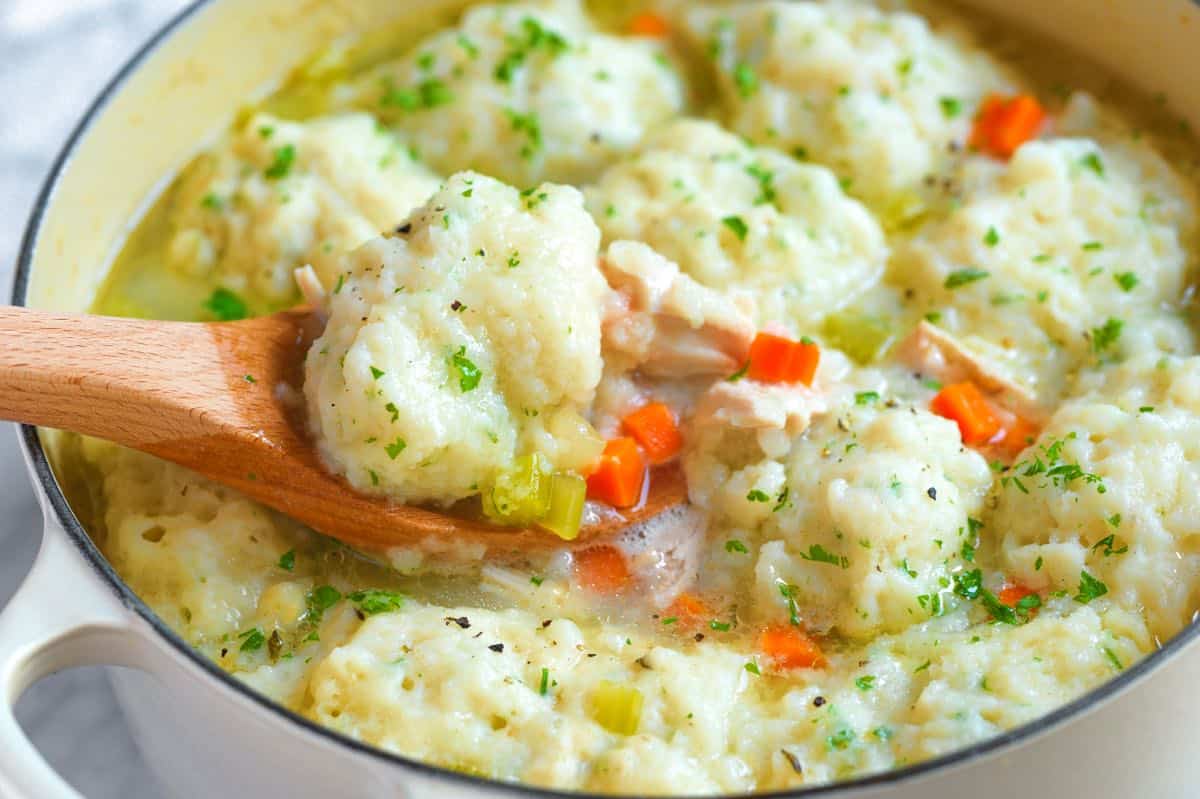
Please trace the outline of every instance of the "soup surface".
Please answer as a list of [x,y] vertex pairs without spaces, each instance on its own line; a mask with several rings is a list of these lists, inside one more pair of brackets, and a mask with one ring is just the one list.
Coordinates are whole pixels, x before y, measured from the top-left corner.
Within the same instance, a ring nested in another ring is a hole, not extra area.
[[258,691],[325,726],[391,751],[486,777],[585,791],[708,794],[800,787],[879,772],[946,753],[1036,718],[1111,678],[1187,625],[1200,605],[1200,368],[1191,300],[1198,252],[1194,142],[1157,99],[1128,98],[1084,63],[1043,63],[1047,46],[989,28],[982,38],[951,7],[860,2],[597,4],[550,0],[485,6],[331,45],[191,162],[138,226],[97,302],[97,312],[175,319],[236,319],[300,303],[301,289],[330,315],[326,333],[309,354],[304,394],[325,460],[359,490],[442,506],[464,503],[502,523],[539,524],[569,540],[585,515],[637,501],[647,461],[680,461],[692,502],[603,547],[491,562],[445,541],[368,559],[185,469],[101,441],[73,438],[71,466],[96,540],[122,576],[182,638]]

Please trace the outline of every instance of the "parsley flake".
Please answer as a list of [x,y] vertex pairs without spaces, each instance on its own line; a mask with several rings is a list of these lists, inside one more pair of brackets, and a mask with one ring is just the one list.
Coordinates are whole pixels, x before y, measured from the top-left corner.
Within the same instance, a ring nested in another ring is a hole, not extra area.
[[948,290],[953,290],[984,279],[991,275],[988,271],[976,268],[967,268],[951,272],[946,278],[944,282],[944,288]]
[[481,380],[482,373],[474,363],[466,357],[466,349],[464,344],[451,357],[452,366],[458,371],[460,391],[466,393],[476,388]]
[[749,230],[748,226],[741,217],[736,215],[724,217],[721,221],[723,225],[734,233],[740,241],[745,241]]
[[274,150],[272,163],[265,170],[264,175],[267,179],[278,180],[285,178],[290,172],[296,157],[295,145],[287,144]]
[[1080,574],[1080,579],[1078,593],[1073,597],[1075,601],[1084,604],[1088,604],[1093,600],[1108,593],[1108,587],[1104,583],[1087,572],[1086,570],[1082,570]]
[[249,311],[245,302],[235,293],[224,288],[217,288],[213,292],[204,304],[204,308],[208,310],[220,321],[234,321],[247,318]]

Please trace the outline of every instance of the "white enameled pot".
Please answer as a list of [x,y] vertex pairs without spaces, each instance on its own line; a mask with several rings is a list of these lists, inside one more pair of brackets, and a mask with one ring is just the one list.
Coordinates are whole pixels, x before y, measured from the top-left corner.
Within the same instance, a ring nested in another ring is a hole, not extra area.
[[[54,477],[55,435],[23,428],[24,454],[45,515],[44,541],[34,570],[0,619],[0,794],[15,799],[66,799],[79,796],[41,760],[14,720],[11,706],[29,683],[54,670],[83,664],[115,664],[114,683],[142,750],[171,795],[181,797],[496,797],[519,793],[557,795],[455,774],[383,753],[323,730],[257,696],[196,653],[159,621],[110,568],[79,525]],[[240,103],[262,92],[304,56],[334,38],[414,14],[425,15],[449,3],[394,0],[214,0],[198,3],[175,20],[130,63],[96,102],[64,149],[32,216],[18,266],[13,303],[76,312],[87,309],[124,232],[162,180],[185,162],[203,140],[223,129]],[[1200,626],[1193,624],[1157,653],[1123,673],[1119,678],[1043,719],[952,755],[866,780],[786,794],[797,797],[928,799],[1058,797],[1181,799],[1200,796]],[[972,3],[1053,37],[1145,90],[1166,93],[1176,111],[1200,128],[1200,7],[1187,0],[976,0]]]

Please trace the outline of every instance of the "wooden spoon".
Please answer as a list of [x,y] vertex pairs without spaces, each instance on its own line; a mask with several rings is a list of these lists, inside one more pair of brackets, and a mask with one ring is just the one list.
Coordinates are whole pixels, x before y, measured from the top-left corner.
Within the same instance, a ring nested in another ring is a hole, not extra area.
[[308,308],[243,321],[220,323],[180,323],[52,313],[17,307],[0,307],[0,419],[72,431],[108,440],[172,461],[236,490],[319,531],[359,549],[380,553],[397,546],[445,551],[459,544],[484,545],[489,556],[571,547],[583,549],[686,500],[686,485],[678,465],[655,468],[646,500],[634,509],[602,514],[569,543],[541,530],[495,526],[357,493],[344,479],[325,470],[306,432],[301,394],[304,356],[322,323]]

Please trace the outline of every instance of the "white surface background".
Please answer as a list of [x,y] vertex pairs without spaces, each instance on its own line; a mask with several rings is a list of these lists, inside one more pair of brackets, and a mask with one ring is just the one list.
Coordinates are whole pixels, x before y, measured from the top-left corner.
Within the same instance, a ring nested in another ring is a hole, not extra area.
[[[0,0],[0,305],[9,302],[12,270],[31,205],[59,148],[97,92],[154,31],[186,5],[186,0]],[[84,669],[55,675],[35,685],[20,701],[17,715],[39,749],[89,799],[148,799],[163,795],[155,788],[126,730],[102,670]],[[19,455],[13,426],[0,423],[0,604],[6,603],[33,561],[40,533],[40,516]]]

